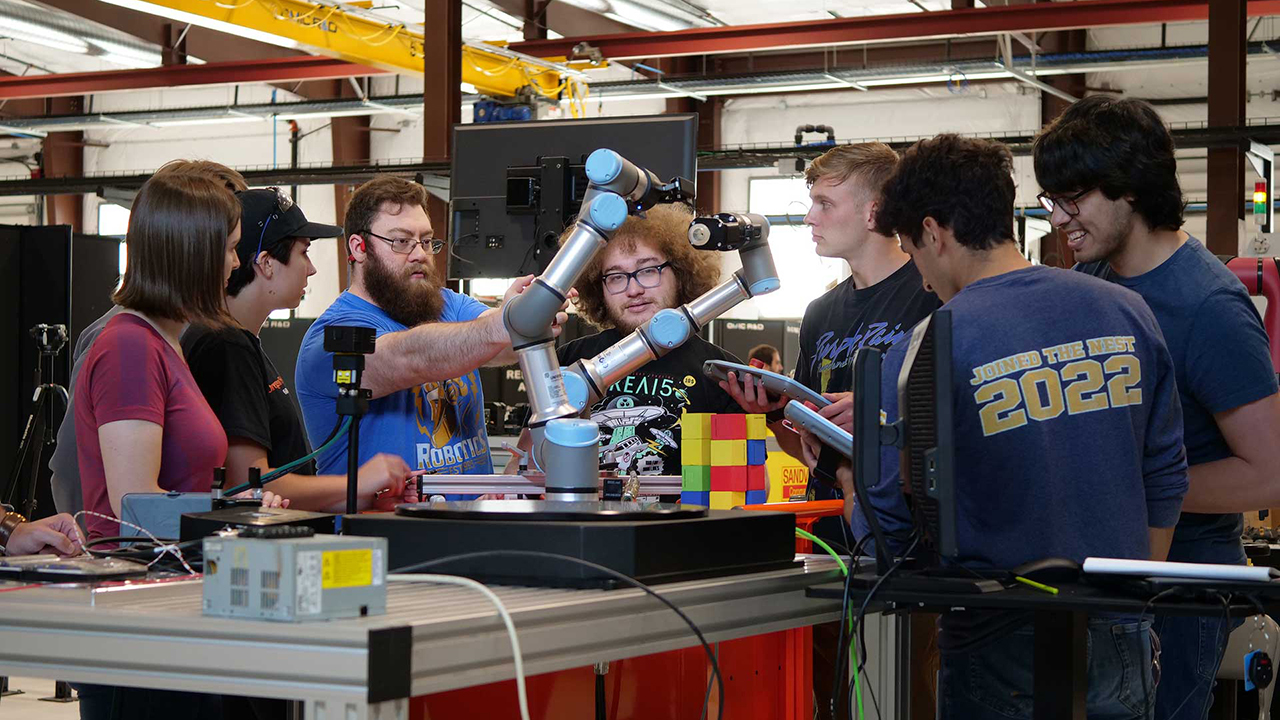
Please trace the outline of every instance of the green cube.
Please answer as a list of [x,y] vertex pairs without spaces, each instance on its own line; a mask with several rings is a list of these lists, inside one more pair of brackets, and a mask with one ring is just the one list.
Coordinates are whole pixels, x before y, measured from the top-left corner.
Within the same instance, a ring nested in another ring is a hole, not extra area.
[[706,465],[682,465],[682,491],[697,492],[705,492],[710,490],[710,467]]

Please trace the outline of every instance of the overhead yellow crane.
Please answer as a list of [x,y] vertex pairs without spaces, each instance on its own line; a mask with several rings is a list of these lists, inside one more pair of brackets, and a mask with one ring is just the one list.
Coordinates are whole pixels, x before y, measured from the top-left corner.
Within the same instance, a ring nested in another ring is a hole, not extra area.
[[[405,24],[393,23],[365,11],[362,3],[340,3],[333,0],[124,0],[109,0],[137,9],[171,17],[182,17],[198,25],[201,18],[264,33],[291,41],[301,48],[328,56],[399,73],[424,74],[423,34]],[[465,43],[462,52],[462,82],[472,84],[480,94],[507,99],[520,95],[522,90],[550,99],[579,98],[585,93],[584,62],[557,58],[535,58],[510,51],[501,44]]]

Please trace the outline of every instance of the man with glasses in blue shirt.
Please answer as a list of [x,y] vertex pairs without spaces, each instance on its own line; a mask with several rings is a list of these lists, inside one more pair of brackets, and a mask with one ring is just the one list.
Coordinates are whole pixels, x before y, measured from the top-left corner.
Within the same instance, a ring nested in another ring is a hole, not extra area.
[[[1247,563],[1241,543],[1242,513],[1280,505],[1280,400],[1266,334],[1257,310],[1239,280],[1202,244],[1182,230],[1184,199],[1179,185],[1173,139],[1156,111],[1143,101],[1098,95],[1076,102],[1043,131],[1034,144],[1034,160],[1041,201],[1078,261],[1076,269],[1120,284],[1140,294],[1156,316],[1172,357],[1181,407],[1190,484],[1167,558],[1171,561],[1230,564]],[[1154,627],[1162,643],[1162,677],[1156,695],[1155,720],[1199,720],[1207,716],[1214,682],[1230,628],[1221,617],[1156,617]],[[1094,309],[1074,308],[1087,315]]]
[[[485,428],[481,382],[477,369],[483,365],[513,365],[516,359],[499,308],[490,308],[475,300],[442,287],[435,271],[436,256],[442,249],[426,211],[426,195],[423,186],[394,176],[379,176],[359,187],[349,201],[344,224],[350,286],[308,329],[299,351],[295,383],[311,443],[319,445],[336,425],[337,388],[333,381],[332,354],[324,351],[324,328],[331,325],[373,327],[377,333],[376,352],[367,357],[361,386],[371,391],[373,398],[361,424],[359,458],[362,463],[382,451],[401,456],[411,467],[439,474],[491,474],[493,470]],[[342,471],[348,449],[344,436],[318,457],[319,473]],[[516,281],[504,296],[504,303],[516,295],[534,278],[527,276]],[[568,319],[560,312],[554,332]]]
[[[661,205],[646,212],[646,218],[629,217],[604,250],[595,257],[576,283],[578,313],[603,331],[566,344],[557,351],[562,366],[593,357],[612,346],[663,309],[674,308],[695,299],[716,285],[720,277],[720,254],[693,249],[686,236],[694,214],[684,205]],[[741,407],[724,391],[700,372],[705,360],[742,361],[696,335],[682,345],[609,386],[603,398],[589,409],[589,417],[601,426],[601,462],[615,464],[619,473],[645,475],[681,475],[681,413],[743,413]],[[528,431],[521,436],[520,448],[528,448]],[[514,460],[507,471],[514,472]]]

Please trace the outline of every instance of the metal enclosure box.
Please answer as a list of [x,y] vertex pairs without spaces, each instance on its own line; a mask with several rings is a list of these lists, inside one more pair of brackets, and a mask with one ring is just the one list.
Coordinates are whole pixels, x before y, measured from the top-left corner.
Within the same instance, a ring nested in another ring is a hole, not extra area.
[[277,538],[209,537],[204,540],[203,612],[207,615],[282,621],[303,621],[385,614],[386,606],[387,543],[385,538],[319,535],[311,537]]

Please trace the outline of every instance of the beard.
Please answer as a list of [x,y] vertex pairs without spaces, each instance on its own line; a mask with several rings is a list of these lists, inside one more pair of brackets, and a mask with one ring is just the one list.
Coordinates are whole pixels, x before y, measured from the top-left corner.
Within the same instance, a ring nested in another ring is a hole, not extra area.
[[[652,317],[639,320],[625,311],[626,303],[630,301],[623,299],[618,306],[608,306],[609,320],[622,335],[628,335],[641,325],[648,322]],[[656,305],[655,315],[657,311],[676,307],[678,303],[678,290],[673,283],[657,295],[648,297]]]
[[[406,265],[399,274],[373,252],[366,254],[366,262],[363,271],[365,288],[375,303],[394,320],[408,327],[438,320],[442,310],[444,301],[440,285],[426,266]],[[424,281],[414,281],[409,276],[414,272],[424,272]]]

